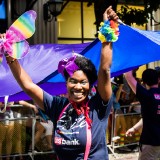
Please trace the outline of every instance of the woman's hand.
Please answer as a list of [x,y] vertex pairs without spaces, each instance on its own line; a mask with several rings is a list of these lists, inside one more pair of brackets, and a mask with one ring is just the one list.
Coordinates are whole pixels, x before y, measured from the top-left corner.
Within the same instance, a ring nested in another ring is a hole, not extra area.
[[106,21],[111,19],[115,21],[116,22],[117,22],[119,18],[116,13],[112,8],[112,6],[108,7],[105,11],[103,15],[103,20]]

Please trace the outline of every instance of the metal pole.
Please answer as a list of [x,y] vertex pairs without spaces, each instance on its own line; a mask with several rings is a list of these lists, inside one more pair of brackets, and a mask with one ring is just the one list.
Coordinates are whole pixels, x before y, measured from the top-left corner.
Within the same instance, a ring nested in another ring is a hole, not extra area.
[[34,159],[34,155],[35,141],[35,131],[36,121],[36,117],[32,118],[32,147],[31,145],[32,151],[32,155],[30,155],[31,159]]
[[11,0],[7,0],[7,18],[8,16],[7,21],[7,26],[8,24],[7,28],[12,24],[11,17]]
[[84,43],[84,27],[83,14],[83,1],[81,1],[81,35],[82,43]]
[[[150,15],[150,27],[152,31],[155,31],[155,25],[154,21],[152,17],[154,16],[154,12],[153,11]],[[155,62],[152,62],[148,64],[148,68],[153,68],[154,70],[155,66]]]
[[57,21],[57,17],[54,17],[54,43],[55,43],[59,42],[57,41],[58,39],[58,34],[57,30],[58,32]]

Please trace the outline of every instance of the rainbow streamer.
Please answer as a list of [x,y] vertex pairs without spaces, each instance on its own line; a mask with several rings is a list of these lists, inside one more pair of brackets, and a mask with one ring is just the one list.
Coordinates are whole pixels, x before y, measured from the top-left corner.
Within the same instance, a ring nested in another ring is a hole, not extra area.
[[1,39],[0,48],[0,62],[2,62],[4,53],[8,53],[11,57],[18,59],[23,58],[29,51],[29,43],[25,40],[29,38],[34,34],[35,30],[35,26],[36,12],[32,10],[30,10],[21,15],[9,28],[6,33],[6,37],[5,39]]

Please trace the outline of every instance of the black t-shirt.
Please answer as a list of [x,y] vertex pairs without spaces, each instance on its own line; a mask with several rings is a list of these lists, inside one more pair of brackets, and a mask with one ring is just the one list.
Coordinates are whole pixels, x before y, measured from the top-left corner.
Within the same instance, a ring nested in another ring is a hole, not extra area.
[[139,84],[137,84],[136,96],[140,102],[141,106],[141,112],[143,120],[143,127],[141,136],[140,141],[140,143],[148,145],[159,146],[160,146],[160,88],[152,88],[148,90]]
[[[46,114],[50,117],[54,124],[54,144],[55,150],[59,158],[59,160],[80,160],[84,159],[84,156],[86,144],[86,123],[84,115],[82,114],[78,116],[70,103],[70,105],[67,104],[69,103],[68,99],[64,97],[58,97],[52,96],[44,92],[44,105]],[[108,119],[112,105],[112,98],[105,107],[104,105],[103,105],[101,97],[97,94],[91,98],[88,103],[88,105],[90,108],[89,117],[90,117],[92,121],[91,132],[92,137],[90,150],[88,160],[108,160],[108,152],[106,144],[106,131]],[[69,119],[68,115],[70,114],[72,115]],[[68,105],[68,106],[64,111],[64,108]]]

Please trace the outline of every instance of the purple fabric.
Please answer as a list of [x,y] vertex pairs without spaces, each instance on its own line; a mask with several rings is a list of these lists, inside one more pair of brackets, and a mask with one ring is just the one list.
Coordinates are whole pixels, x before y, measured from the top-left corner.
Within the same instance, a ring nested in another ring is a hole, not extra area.
[[[73,50],[77,53],[80,53],[85,47],[89,45],[89,43],[86,43],[82,44],[43,44],[35,45],[31,46],[29,54],[27,54],[24,58],[19,60],[20,63],[32,79],[34,83],[38,83],[44,79],[52,73],[53,73],[57,70],[58,64],[59,61],[65,58],[71,57]],[[0,85],[1,83],[0,92],[0,97],[5,97],[3,96],[8,95],[10,96],[22,91],[22,90],[14,78],[6,62],[5,57],[4,60],[0,66]]]
[[[56,95],[65,94],[67,92],[66,85],[64,82],[55,83],[49,82],[44,82],[44,83],[39,85],[41,88],[52,95]],[[9,96],[9,100],[10,102],[15,101],[15,102],[21,100],[28,100],[32,99],[24,92],[22,91],[20,92]],[[0,102],[4,102],[4,97],[0,97]]]
[[58,65],[58,72],[61,73],[64,77],[64,68],[70,76],[71,78],[73,74],[77,69],[78,71],[79,67],[75,64],[74,60],[75,62],[76,56],[76,55],[73,56],[69,58],[66,58],[60,61]]
[[[58,95],[66,92],[65,81],[61,74],[58,74],[57,70],[58,62],[63,59],[71,57],[73,49],[77,53],[79,53],[90,59],[95,64],[97,71],[99,67],[101,47],[102,45],[98,39],[97,39],[91,43],[77,44],[42,44],[31,46],[30,53],[24,58],[19,60],[21,64],[31,77],[34,83],[36,83],[46,91],[54,95]],[[144,31],[133,28],[128,26],[120,25],[120,34],[119,38],[117,42],[113,43],[113,57],[111,69],[111,76],[117,76],[138,66],[142,65],[159,60],[160,60],[160,54],[158,54],[160,49],[160,32]],[[8,66],[4,60],[0,66],[0,101],[4,101],[4,96],[9,94],[9,101],[14,101],[30,99],[22,90],[14,79]]]

